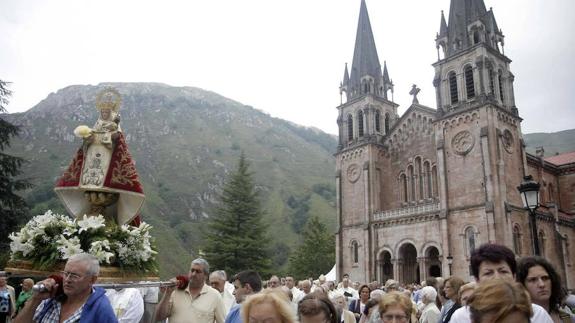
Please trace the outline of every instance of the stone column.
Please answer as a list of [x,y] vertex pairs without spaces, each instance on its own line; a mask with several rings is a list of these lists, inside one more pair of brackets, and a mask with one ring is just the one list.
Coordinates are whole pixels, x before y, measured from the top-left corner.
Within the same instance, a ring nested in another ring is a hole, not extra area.
[[337,225],[338,225],[335,237],[336,239],[336,265],[337,275],[336,279],[339,281],[341,280],[341,276],[343,272],[343,252],[342,229],[343,220],[342,217],[341,192],[341,169],[336,174],[336,205],[337,221]]
[[486,205],[485,208],[488,229],[487,236],[488,242],[495,242],[495,236],[494,207],[493,200],[495,192],[494,193],[493,173],[491,167],[491,158],[489,148],[488,134],[489,132],[487,127],[483,127],[480,131],[480,142],[484,164],[483,162],[483,170],[485,182]]
[[420,280],[420,281],[423,280],[427,279],[427,261],[426,257],[418,257],[417,260],[419,266]]

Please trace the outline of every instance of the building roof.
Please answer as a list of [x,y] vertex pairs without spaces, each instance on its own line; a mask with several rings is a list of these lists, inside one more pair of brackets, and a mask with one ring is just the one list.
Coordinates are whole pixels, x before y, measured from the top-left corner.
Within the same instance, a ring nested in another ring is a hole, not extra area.
[[544,158],[544,160],[557,166],[559,166],[567,164],[575,163],[575,151],[571,152],[570,152]]

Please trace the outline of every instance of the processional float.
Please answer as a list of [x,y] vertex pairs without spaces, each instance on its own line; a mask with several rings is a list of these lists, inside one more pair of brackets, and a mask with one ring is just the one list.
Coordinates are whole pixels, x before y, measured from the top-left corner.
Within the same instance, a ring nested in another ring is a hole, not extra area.
[[46,277],[59,273],[63,268],[67,258],[81,252],[89,253],[97,257],[101,266],[99,278],[100,286],[107,288],[174,286],[174,282],[159,282],[155,250],[150,232],[150,226],[141,220],[140,213],[145,197],[134,163],[120,126],[121,94],[113,88],[106,88],[96,95],[96,108],[100,115],[93,128],[83,125],[76,128],[73,133],[82,139],[82,143],[64,174],[59,178],[55,186],[55,191],[71,217],[54,213],[49,211],[30,220],[20,231],[11,234],[11,259],[5,270],[20,276]]

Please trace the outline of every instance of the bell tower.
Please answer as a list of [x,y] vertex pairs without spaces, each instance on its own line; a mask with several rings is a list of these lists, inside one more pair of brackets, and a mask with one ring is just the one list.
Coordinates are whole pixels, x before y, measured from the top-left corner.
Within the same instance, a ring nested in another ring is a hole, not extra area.
[[364,282],[370,277],[371,259],[373,241],[372,232],[369,228],[374,210],[381,210],[381,169],[379,161],[384,149],[383,141],[398,119],[397,110],[398,104],[392,102],[393,86],[386,63],[382,69],[376,47],[365,0],[361,0],[360,9],[351,71],[346,63],[340,89],[342,102],[338,109],[339,142],[336,158],[337,207],[339,230],[336,236],[336,246],[338,273],[349,272],[353,278]]
[[434,63],[435,71],[434,85],[436,89],[437,106],[440,114],[448,113],[461,109],[489,102],[517,115],[515,104],[513,88],[514,77],[509,68],[511,60],[504,55],[504,36],[498,26],[492,9],[486,10],[483,0],[451,0],[448,24],[442,11],[440,26],[436,39],[436,45],[438,52],[438,62]]
[[[515,103],[513,87],[514,77],[510,69],[511,60],[504,54],[504,35],[498,26],[492,9],[487,10],[483,0],[451,0],[448,22],[442,11],[439,31],[436,38],[438,61],[434,63],[435,75],[433,83],[436,91],[437,117],[434,123],[435,138],[437,153],[441,216],[447,219],[448,237],[465,236],[466,240],[480,243],[495,242],[511,246],[512,212],[521,205],[516,188],[523,176],[523,149],[519,115]],[[449,239],[444,252],[454,257],[454,273],[466,272],[470,253],[474,243],[454,243]]]

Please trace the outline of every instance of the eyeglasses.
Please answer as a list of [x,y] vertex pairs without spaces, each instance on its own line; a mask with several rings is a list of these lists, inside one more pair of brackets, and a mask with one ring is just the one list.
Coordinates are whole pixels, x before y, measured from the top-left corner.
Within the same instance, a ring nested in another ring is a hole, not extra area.
[[190,272],[193,273],[199,274],[203,273],[203,270],[199,269],[192,269],[194,268],[190,269]]
[[382,316],[382,322],[394,322],[392,321],[399,322],[407,322],[408,318],[406,315],[400,315],[386,314]]
[[82,278],[83,276],[77,274],[72,272],[62,271],[60,273],[64,279],[74,280],[78,280]]

